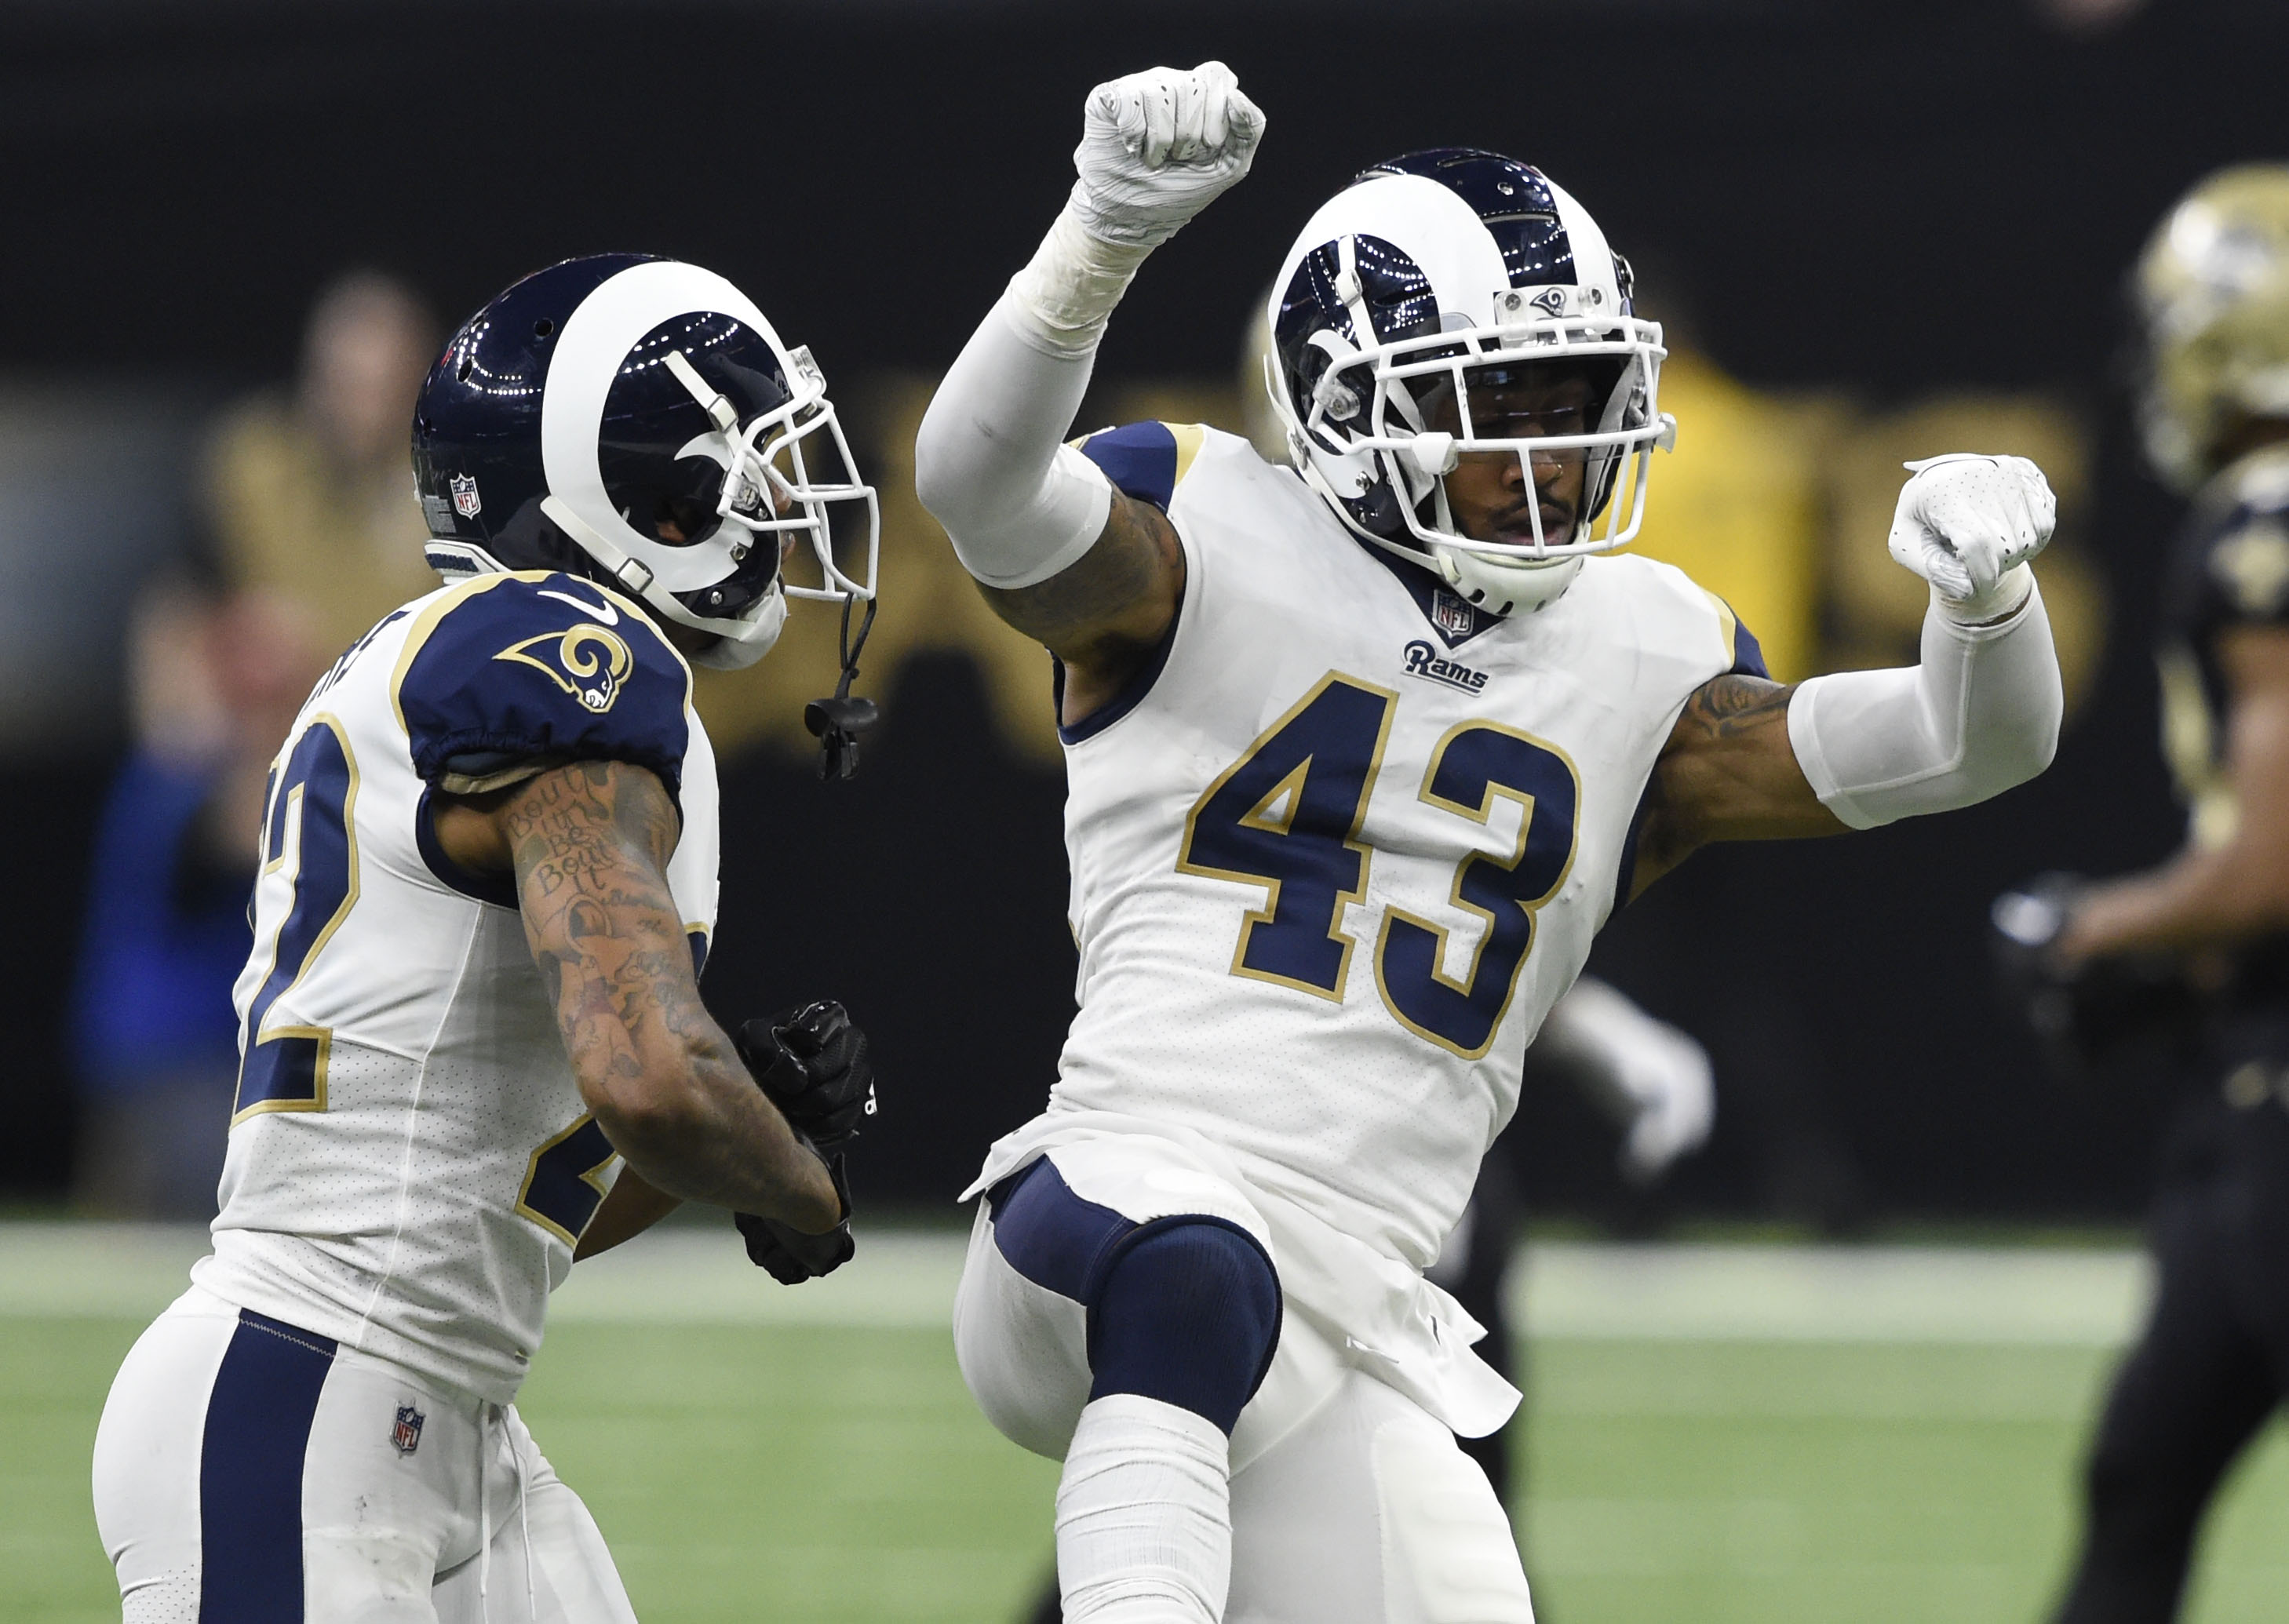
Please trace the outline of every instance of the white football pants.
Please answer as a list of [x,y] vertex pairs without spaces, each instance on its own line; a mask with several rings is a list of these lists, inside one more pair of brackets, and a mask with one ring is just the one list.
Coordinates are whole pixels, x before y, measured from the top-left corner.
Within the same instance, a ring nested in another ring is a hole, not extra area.
[[[1341,1363],[1290,1313],[1271,1374],[1232,1435],[1231,1571],[1224,1624],[1533,1624],[1533,1610],[1512,1530],[1481,1469],[1460,1450],[1448,1428],[1392,1388]],[[1118,1243],[1120,1228],[1192,1208],[1237,1222],[1254,1216],[1243,1194],[1160,1156],[1151,1141],[1127,1140],[1059,1147],[1049,1154],[1075,1197],[1065,1233],[997,1238],[989,1203],[981,1202],[955,1309],[955,1347],[966,1382],[989,1419],[1008,1437],[1033,1452],[1063,1460],[1089,1393],[1087,1315],[1069,1264]]]
[[149,1327],[129,1353],[112,1387],[94,1444],[93,1487],[99,1530],[120,1580],[124,1624],[634,1624],[634,1614],[594,1522],[577,1495],[556,1477],[515,1412],[238,1308],[195,1286]]

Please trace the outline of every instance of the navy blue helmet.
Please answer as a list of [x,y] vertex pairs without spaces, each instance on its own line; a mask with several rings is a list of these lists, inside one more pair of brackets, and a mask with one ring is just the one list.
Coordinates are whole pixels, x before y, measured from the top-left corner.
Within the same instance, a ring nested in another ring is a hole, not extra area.
[[[1583,207],[1534,166],[1476,148],[1432,148],[1372,166],[1317,211],[1291,248],[1272,291],[1268,317],[1272,343],[1266,380],[1296,468],[1347,526],[1372,543],[1431,568],[1469,601],[1494,613],[1541,607],[1564,592],[1586,553],[1625,545],[1640,528],[1651,450],[1670,443],[1674,424],[1657,411],[1660,328],[1634,316],[1631,271]],[[1531,537],[1512,541],[1474,539],[1456,529],[1442,480],[1464,453],[1510,452],[1525,463],[1536,453],[1583,458],[1583,500],[1567,533],[1549,536],[1531,502]],[[1579,433],[1505,437],[1490,414],[1472,410],[1506,386],[1565,378],[1588,384]],[[1433,428],[1427,402],[1452,392],[1455,430]]]
[[[659,619],[713,635],[698,663],[736,668],[761,657],[779,634],[788,595],[872,607],[879,529],[875,492],[859,481],[818,369],[806,348],[788,349],[747,296],[715,273],[658,257],[612,253],[570,259],[525,277],[495,299],[456,333],[424,382],[411,444],[419,493],[431,534],[427,560],[447,577],[503,569],[559,569],[600,581],[640,601]],[[817,586],[791,584],[781,569],[786,544],[806,538],[818,570]],[[841,549],[857,574],[839,563],[833,517],[838,507],[859,520]]]

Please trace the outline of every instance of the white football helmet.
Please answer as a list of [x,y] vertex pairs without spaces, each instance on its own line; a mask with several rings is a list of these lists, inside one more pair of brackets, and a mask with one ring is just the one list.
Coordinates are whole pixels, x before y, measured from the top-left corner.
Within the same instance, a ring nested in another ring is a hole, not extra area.
[[[1564,593],[1588,554],[1626,545],[1641,526],[1652,450],[1673,443],[1674,421],[1657,411],[1661,328],[1633,315],[1631,275],[1587,211],[1536,169],[1499,155],[1462,147],[1413,153],[1370,169],[1313,214],[1285,260],[1267,311],[1273,341],[1265,377],[1296,468],[1352,530],[1376,545],[1429,567],[1471,603],[1496,615],[1543,607]],[[1529,499],[1531,538],[1487,541],[1457,529],[1444,481],[1466,451],[1515,454],[1533,490],[1535,455],[1579,450],[1584,460],[1582,503],[1565,535],[1545,535],[1538,504]],[[1473,417],[1472,389],[1571,376],[1591,383],[1586,432],[1519,438],[1481,433]],[[1426,406],[1450,387],[1459,433],[1432,428]]]
[[[429,374],[417,407],[412,441],[417,487],[431,530],[428,561],[449,578],[498,569],[557,569],[598,579],[638,600],[658,619],[712,635],[695,663],[737,669],[759,660],[778,637],[791,597],[872,608],[880,547],[877,493],[858,478],[821,372],[807,347],[787,347],[750,299],[722,276],[692,265],[644,256],[610,253],[568,260],[519,280],[462,326]],[[782,567],[783,542],[808,542],[812,585],[787,578]],[[834,517],[845,514],[844,560],[837,557]]]

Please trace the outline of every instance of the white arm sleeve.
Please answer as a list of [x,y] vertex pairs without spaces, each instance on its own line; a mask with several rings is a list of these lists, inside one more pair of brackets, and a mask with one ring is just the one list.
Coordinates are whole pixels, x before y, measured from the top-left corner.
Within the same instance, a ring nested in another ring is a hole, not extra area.
[[2047,617],[2029,570],[2025,600],[2014,612],[1990,625],[1966,624],[1935,593],[1923,625],[1920,664],[1913,668],[1835,673],[1806,681],[1793,694],[1787,720],[1795,756],[1822,803],[1851,828],[1873,828],[1906,816],[1968,807],[2038,776],[2053,759],[2062,712],[2062,690]]
[[1014,289],[990,312],[943,381],[921,424],[915,449],[916,491],[923,505],[945,527],[962,565],[982,584],[1003,589],[1030,586],[1056,575],[1081,558],[1101,535],[1111,510],[1112,486],[1094,463],[1062,442],[1089,384],[1095,354],[1094,339],[1076,355],[1048,342],[1019,307]]
[[1112,485],[1093,462],[1061,444],[1083,397],[1107,320],[1147,254],[1248,172],[1265,121],[1224,64],[1209,60],[1187,72],[1160,67],[1102,84],[1089,94],[1073,192],[1039,249],[964,349],[932,401],[917,436],[915,473],[918,497],[947,529],[961,561],[980,583],[1006,590],[1049,579],[1079,560],[1100,537],[1112,510]]

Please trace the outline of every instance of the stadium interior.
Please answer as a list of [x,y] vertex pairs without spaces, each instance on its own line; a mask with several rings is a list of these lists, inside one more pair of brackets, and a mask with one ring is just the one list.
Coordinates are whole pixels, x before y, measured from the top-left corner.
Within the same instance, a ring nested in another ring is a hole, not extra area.
[[[1511,1507],[1541,1618],[1567,1624],[1784,1620],[1982,1624],[2047,1617],[2072,1559],[2090,1420],[2152,1287],[2139,1241],[2173,1099],[2135,1056],[2062,1077],[1994,975],[1990,903],[2038,872],[2118,873],[2161,861],[2186,827],[2157,742],[2159,562],[2183,511],[2138,457],[2127,275],[2157,219],[2203,175],[2282,152],[2289,11],[2261,0],[24,0],[0,9],[0,151],[12,249],[0,312],[0,838],[20,864],[18,926],[0,938],[0,1624],[80,1624],[118,1615],[88,1498],[88,1451],[112,1371],[203,1248],[235,1067],[229,1003],[172,1008],[131,921],[166,912],[237,963],[251,848],[193,820],[259,804],[262,764],[315,673],[383,607],[427,589],[403,438],[413,389],[446,331],[522,271],[609,249],[671,254],[733,276],[825,368],[862,469],[881,492],[882,603],[857,686],[883,707],[857,777],[822,783],[802,708],[833,681],[833,617],[800,614],[762,667],[699,676],[724,782],[723,904],[703,988],[720,1017],[839,996],[870,1032],[885,1105],[854,1158],[860,1254],[849,1270],[788,1290],[749,1268],[728,1224],[690,1213],[572,1275],[520,1406],[610,1539],[640,1616],[657,1624],[1020,1624],[1049,1571],[1055,1466],[1005,1445],[965,1393],[946,1327],[969,1220],[957,1200],[989,1143],[1040,1109],[1074,1003],[1049,657],[993,618],[913,491],[913,434],[938,378],[1065,195],[1077,111],[1091,84],[1155,62],[1227,61],[1270,120],[1254,173],[1157,256],[1113,321],[1077,430],[1147,418],[1260,430],[1248,323],[1302,219],[1362,166],[1409,147],[1468,142],[1538,163],[1598,213],[1671,346],[1662,404],[1679,419],[1639,545],[1727,599],[1784,680],[1913,659],[1925,590],[1882,556],[1902,461],[1969,444],[2041,462],[2059,496],[2059,537],[2037,568],[2057,633],[2069,712],[2055,765],[1992,803],[1842,840],[1707,849],[1612,919],[1589,969],[1706,1047],[1716,1079],[1714,1131],[1656,1182],[1625,1175],[1614,1123],[1578,1090],[1532,1084],[1499,1148],[1523,1240],[1503,1281],[1527,1403],[1508,1434]],[[2204,1533],[2185,1618],[2205,1624],[2279,1619],[2289,1590],[2289,1449],[2277,1419],[2237,1467]],[[354,569],[296,557],[307,525],[353,537]],[[225,787],[183,800],[191,760]]]

